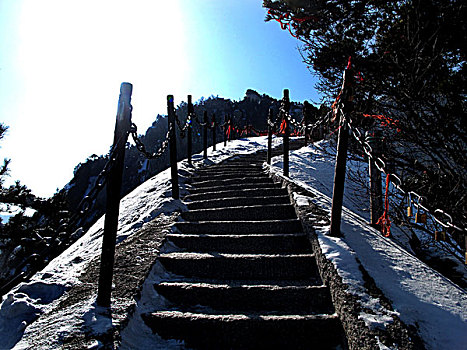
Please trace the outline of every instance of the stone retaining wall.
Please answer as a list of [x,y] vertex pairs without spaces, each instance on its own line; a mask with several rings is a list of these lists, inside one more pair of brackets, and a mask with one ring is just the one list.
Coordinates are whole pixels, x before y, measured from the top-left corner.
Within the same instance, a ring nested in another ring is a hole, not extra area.
[[[298,186],[279,174],[269,172],[270,176],[288,190],[291,200],[302,223],[304,230],[308,235],[316,258],[320,274],[323,281],[330,289],[336,312],[340,319],[347,337],[349,349],[361,350],[372,349],[381,349],[382,344],[392,349],[424,349],[423,343],[414,329],[412,329],[403,323],[397,315],[392,316],[394,321],[384,329],[370,329],[359,316],[362,311],[371,312],[363,309],[358,296],[349,292],[348,287],[343,281],[334,265],[323,253],[318,241],[314,227],[318,219],[329,221],[329,215],[326,211],[312,203],[308,206],[298,206],[294,198],[293,193],[309,197],[315,197],[312,193]],[[392,310],[392,305],[377,287],[371,277],[357,259],[361,271],[364,278],[364,285],[362,286],[371,297],[379,299],[380,303],[387,309]]]

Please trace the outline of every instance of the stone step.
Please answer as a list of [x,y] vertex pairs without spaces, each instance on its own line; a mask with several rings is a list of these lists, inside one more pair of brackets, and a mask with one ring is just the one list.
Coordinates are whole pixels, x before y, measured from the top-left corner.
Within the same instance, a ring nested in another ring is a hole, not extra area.
[[285,234],[229,235],[200,235],[178,234],[167,234],[167,240],[182,250],[194,252],[210,252],[233,253],[244,253],[249,254],[258,253],[269,254],[292,253],[305,253],[311,251],[311,247],[308,238],[305,234]]
[[191,181],[194,182],[212,181],[221,180],[235,179],[242,178],[256,178],[258,177],[269,178],[269,176],[263,172],[258,171],[252,172],[241,171],[237,172],[227,171],[229,172],[220,172],[205,174],[207,173],[197,173],[196,175],[192,176]]
[[279,196],[288,195],[287,190],[283,188],[270,188],[266,189],[262,188],[252,188],[254,189],[235,190],[209,191],[202,193],[191,194],[187,195],[184,199],[193,201],[204,200],[219,199],[239,197],[247,197],[270,196]]
[[272,234],[277,233],[281,234],[294,233],[299,233],[303,231],[301,223],[298,219],[291,219],[287,220],[275,220],[253,221],[220,221],[198,222],[177,222],[174,226],[179,233],[196,234],[206,234],[221,235],[226,234],[230,235],[235,234]]
[[190,202],[186,202],[187,208],[190,210],[198,209],[221,208],[237,206],[246,205],[255,205],[282,204],[286,204],[290,203],[290,198],[286,195],[281,196],[271,196],[249,197],[243,197],[225,198],[217,199],[205,200]]
[[228,162],[220,164],[215,164],[207,167],[198,169],[197,172],[208,172],[222,170],[231,170],[235,172],[244,171],[254,170],[261,171],[263,170],[263,165],[259,163],[254,164],[234,162]]
[[264,157],[247,157],[240,159],[228,159],[222,162],[217,164],[216,164],[211,165],[215,167],[218,166],[227,166],[231,165],[242,166],[262,166],[266,158],[266,156],[262,156]]
[[286,280],[303,279],[318,275],[316,262],[313,254],[279,254],[275,255],[257,254],[243,254],[209,253],[175,252],[161,254],[158,259],[166,270],[177,275],[182,275],[186,277],[193,277],[218,279],[271,280],[282,279]]
[[274,311],[275,314],[321,314],[325,313],[332,314],[334,310],[329,291],[325,285],[309,286],[290,286],[243,284],[232,284],[177,282],[161,282],[154,285],[156,291],[171,303],[185,309],[191,306],[201,309],[207,307],[223,312],[259,312],[264,313]]
[[189,188],[190,194],[196,194],[208,192],[231,191],[237,191],[251,189],[273,189],[280,188],[279,185],[273,183],[268,181],[267,183],[250,183],[246,182],[242,184],[235,184],[225,185],[206,187],[200,187],[202,188],[195,187]]
[[259,177],[241,177],[224,179],[220,179],[212,180],[214,179],[200,181],[197,179],[193,179],[190,184],[194,187],[199,188],[226,186],[239,184],[243,184],[247,183],[252,184],[256,183],[259,184],[269,184],[274,183],[272,179],[267,176],[263,176]]
[[185,341],[185,348],[220,349],[326,349],[347,348],[342,338],[343,332],[339,320],[335,314],[311,315],[280,315],[242,314],[222,314],[214,315],[176,311],[159,311],[141,315],[144,321],[155,333],[165,339],[177,339]]
[[276,220],[293,219],[297,217],[296,215],[294,206],[290,204],[273,204],[271,205],[246,206],[206,209],[190,210],[181,214],[181,217],[185,220],[193,222],[204,221],[221,221],[227,218],[231,221],[265,220]]

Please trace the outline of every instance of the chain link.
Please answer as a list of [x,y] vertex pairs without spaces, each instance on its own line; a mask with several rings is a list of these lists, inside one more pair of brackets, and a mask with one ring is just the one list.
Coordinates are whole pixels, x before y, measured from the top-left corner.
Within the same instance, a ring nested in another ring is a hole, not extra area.
[[201,122],[198,118],[196,114],[194,114],[194,119],[198,125],[199,125],[203,127],[208,126],[206,127],[210,128],[210,126],[209,122]]
[[[396,183],[392,181],[395,188],[400,191],[404,196],[408,193],[403,189],[402,180],[398,176],[388,171],[385,161],[381,157],[375,156],[371,146],[368,142],[362,135],[362,134],[353,124],[351,119],[343,113],[342,109],[339,107],[339,111],[344,116],[344,120],[353,136],[361,146],[368,157],[374,160],[375,165],[380,171],[394,179],[396,179]],[[439,209],[435,209],[433,213],[426,207],[421,204],[423,197],[414,191],[410,191],[409,194],[417,198],[417,202],[413,204],[419,209],[421,209],[432,217],[436,221],[444,227],[449,227],[458,231],[463,232],[465,236],[467,230],[454,225],[452,221],[452,216]],[[436,217],[436,213],[441,215],[448,221],[441,221],[441,219]]]
[[190,113],[187,117],[185,124],[182,128],[181,123],[177,114],[175,114],[176,121],[179,128],[181,137],[184,138],[186,131],[191,124],[192,120],[192,114]]
[[167,149],[170,141],[170,138],[172,134],[172,124],[170,124],[169,128],[166,135],[165,139],[162,143],[161,147],[160,148],[157,152],[153,152],[153,153],[147,151],[146,148],[143,143],[140,139],[137,134],[137,127],[133,122],[131,126],[130,132],[138,150],[141,153],[148,159],[155,159],[161,157]]

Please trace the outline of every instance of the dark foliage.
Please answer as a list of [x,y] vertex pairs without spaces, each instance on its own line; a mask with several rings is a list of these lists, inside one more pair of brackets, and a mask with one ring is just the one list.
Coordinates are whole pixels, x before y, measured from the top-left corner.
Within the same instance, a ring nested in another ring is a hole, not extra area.
[[394,164],[398,173],[404,180],[404,187],[426,196],[423,204],[429,208],[440,208],[452,214],[455,222],[462,227],[467,227],[467,196],[465,191],[467,180],[466,85],[466,23],[467,13],[465,3],[459,0],[374,1],[370,0],[342,1],[307,0],[299,1],[274,1],[266,0],[262,3],[268,10],[267,20],[277,20],[304,44],[301,49],[303,60],[319,79],[317,89],[324,95],[324,100],[329,105],[334,101],[342,81],[342,73],[350,57],[356,76],[354,120],[361,125],[365,124],[363,114],[382,115],[397,122],[391,126],[382,127],[377,119],[372,121],[370,130],[381,129],[386,139],[386,155]]
[[[62,193],[57,193],[49,199],[44,199],[34,196],[29,189],[18,181],[8,187],[4,187],[4,181],[8,173],[9,160],[5,160],[3,165],[0,169],[0,202],[3,207],[18,212],[5,223],[0,221],[0,287],[4,293],[3,286],[20,273],[27,275],[43,267],[49,261],[60,253],[71,241],[70,233],[65,231],[64,224],[69,216],[66,210],[66,199]],[[0,140],[8,128],[0,123]]]

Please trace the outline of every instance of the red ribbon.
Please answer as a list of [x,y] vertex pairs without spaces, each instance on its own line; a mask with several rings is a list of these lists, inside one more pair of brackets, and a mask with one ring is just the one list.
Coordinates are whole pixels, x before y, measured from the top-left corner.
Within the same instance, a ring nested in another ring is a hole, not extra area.
[[287,125],[286,123],[286,119],[283,119],[281,124],[279,134],[281,134],[285,132],[285,129]]
[[383,115],[377,115],[363,114],[364,117],[370,118],[377,119],[381,121],[381,126],[386,127],[396,127],[396,131],[399,132],[401,131],[399,123],[399,120],[394,120],[390,118]]
[[388,213],[389,207],[389,190],[390,174],[387,174],[386,178],[385,199],[385,209],[383,215],[377,220],[376,225],[381,225],[381,232],[383,233],[384,237],[390,237],[391,235],[390,231],[391,223]]

